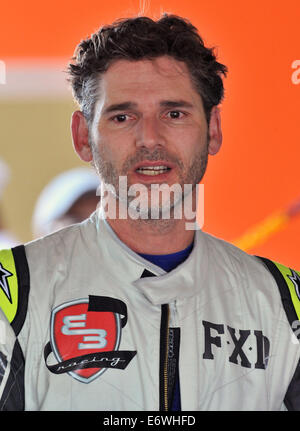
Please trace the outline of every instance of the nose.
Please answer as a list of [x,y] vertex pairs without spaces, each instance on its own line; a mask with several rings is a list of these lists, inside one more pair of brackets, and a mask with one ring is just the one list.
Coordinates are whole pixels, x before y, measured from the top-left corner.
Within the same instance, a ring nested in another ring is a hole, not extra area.
[[136,131],[136,147],[154,148],[158,146],[164,146],[166,142],[164,137],[162,125],[160,123],[159,119],[152,117],[147,117],[141,118],[137,126]]

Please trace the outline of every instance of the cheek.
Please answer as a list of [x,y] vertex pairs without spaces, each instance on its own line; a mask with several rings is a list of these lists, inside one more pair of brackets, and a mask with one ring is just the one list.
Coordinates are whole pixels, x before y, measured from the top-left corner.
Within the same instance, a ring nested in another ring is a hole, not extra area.
[[94,144],[96,148],[96,152],[101,159],[103,161],[111,163],[111,162],[114,163],[116,157],[117,151],[115,150],[115,146],[105,135],[101,135],[100,137],[99,135],[97,140]]
[[195,130],[188,129],[182,133],[177,133],[176,140],[174,139],[174,143],[173,148],[182,159],[185,166],[189,166],[195,156],[200,152],[204,151],[207,146],[207,136],[203,132],[199,132],[199,129]]
[[98,132],[97,140],[97,144],[99,151],[105,159],[113,162],[117,162],[125,159],[129,152],[131,147],[131,143],[133,138],[129,133],[125,133],[121,131],[112,131],[106,130],[104,131],[100,128]]

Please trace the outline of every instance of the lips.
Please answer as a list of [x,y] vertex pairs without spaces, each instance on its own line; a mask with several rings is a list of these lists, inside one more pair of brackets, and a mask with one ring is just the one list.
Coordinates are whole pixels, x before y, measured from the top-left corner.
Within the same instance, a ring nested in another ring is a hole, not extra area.
[[160,166],[144,166],[137,169],[136,170],[137,173],[145,175],[152,176],[163,174],[167,172],[171,169],[167,166],[163,165],[158,165]]
[[140,162],[134,169],[135,172],[141,175],[150,176],[155,176],[163,174],[165,174],[170,171],[173,167],[169,163],[161,161],[152,162],[150,161],[146,161],[144,162]]

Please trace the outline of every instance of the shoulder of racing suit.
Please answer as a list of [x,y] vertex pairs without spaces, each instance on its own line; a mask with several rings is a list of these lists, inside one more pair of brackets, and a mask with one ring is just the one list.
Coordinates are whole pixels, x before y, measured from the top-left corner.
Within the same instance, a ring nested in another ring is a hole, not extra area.
[[[281,264],[272,261],[263,257],[259,257],[273,275],[278,286],[282,302],[282,304],[291,327],[296,337],[300,340],[300,272],[294,270]],[[300,362],[299,362],[286,394],[284,402],[288,410],[300,410],[300,395],[299,391],[300,383]]]
[[29,274],[29,270],[24,245],[21,245],[14,248],[0,251],[0,307],[11,325],[16,335],[18,335],[22,327],[26,317],[30,285]]
[[0,411],[11,410],[9,411],[24,410],[24,372],[25,364],[24,357],[17,336],[21,330],[26,317],[29,291],[29,271],[24,246],[20,245],[12,249],[4,250],[0,251]]

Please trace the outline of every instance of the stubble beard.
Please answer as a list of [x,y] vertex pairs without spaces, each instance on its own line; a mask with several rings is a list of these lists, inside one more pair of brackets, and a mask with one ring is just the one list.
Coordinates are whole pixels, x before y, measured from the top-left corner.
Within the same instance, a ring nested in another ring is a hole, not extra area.
[[[93,156],[93,165],[100,178],[103,183],[111,185],[114,197],[120,205],[127,203],[127,212],[135,196],[129,196],[128,193],[131,184],[127,184],[127,190],[119,190],[119,180],[120,176],[127,176],[127,174],[133,166],[142,161],[155,161],[162,160],[173,163],[177,168],[179,179],[178,183],[181,187],[182,193],[177,202],[173,199],[168,203],[168,207],[164,207],[162,202],[156,210],[157,218],[151,218],[151,202],[146,210],[146,214],[141,212],[139,220],[132,220],[136,228],[145,224],[150,225],[154,229],[162,233],[168,231],[174,223],[174,211],[179,200],[183,204],[185,198],[184,189],[184,184],[192,184],[192,194],[202,179],[206,171],[208,160],[208,139],[206,145],[196,153],[188,168],[184,168],[183,162],[179,159],[167,153],[165,149],[155,149],[152,153],[146,148],[139,149],[135,155],[128,157],[123,164],[120,172],[111,161],[106,160],[104,155],[97,146],[90,142]],[[169,219],[163,217],[167,211],[170,215]],[[127,198],[125,203],[123,200],[124,193],[126,193]],[[147,189],[150,189],[150,184]]]

